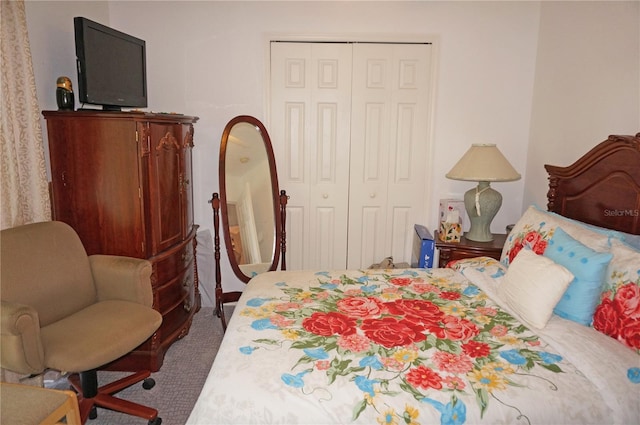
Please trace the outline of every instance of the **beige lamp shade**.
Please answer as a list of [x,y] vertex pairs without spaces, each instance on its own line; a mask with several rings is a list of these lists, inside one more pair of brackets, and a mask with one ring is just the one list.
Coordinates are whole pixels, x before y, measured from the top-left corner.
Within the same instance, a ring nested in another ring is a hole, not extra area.
[[495,144],[473,144],[463,156],[445,176],[450,179],[469,181],[513,181],[518,180],[522,177],[513,167],[500,151]]

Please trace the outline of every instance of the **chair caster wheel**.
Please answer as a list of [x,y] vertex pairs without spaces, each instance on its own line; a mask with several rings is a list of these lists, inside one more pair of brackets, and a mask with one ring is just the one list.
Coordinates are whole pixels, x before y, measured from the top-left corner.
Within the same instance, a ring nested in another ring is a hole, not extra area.
[[[148,378],[144,380],[142,386],[145,390],[149,390],[155,386],[155,380],[151,378]],[[159,425],[160,422],[159,421],[157,425]]]
[[149,420],[148,425],[161,425],[162,421],[163,420],[159,417],[157,417],[154,419]]

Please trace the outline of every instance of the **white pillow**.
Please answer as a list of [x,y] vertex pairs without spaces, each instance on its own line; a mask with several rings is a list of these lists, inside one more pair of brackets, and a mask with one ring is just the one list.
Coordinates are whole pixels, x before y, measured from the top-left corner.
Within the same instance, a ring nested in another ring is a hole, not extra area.
[[499,295],[522,319],[532,326],[538,329],[543,329],[551,316],[556,305],[575,276],[565,268],[546,257],[536,254],[530,250],[524,248],[517,255],[508,268],[503,281],[499,288]]

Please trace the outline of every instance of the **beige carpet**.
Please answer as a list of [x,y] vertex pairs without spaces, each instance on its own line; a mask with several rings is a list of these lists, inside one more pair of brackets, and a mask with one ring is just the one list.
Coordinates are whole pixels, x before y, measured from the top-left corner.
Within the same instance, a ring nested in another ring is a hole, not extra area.
[[[203,308],[195,315],[189,334],[172,345],[166,353],[163,365],[159,371],[152,374],[152,378],[156,381],[155,387],[149,390],[144,390],[140,383],[119,392],[119,397],[158,409],[163,425],[183,425],[189,416],[206,378],[211,365],[217,353],[223,334],[221,322],[213,313],[213,308]],[[88,421],[87,425],[129,425],[148,424],[147,420],[130,416],[99,408],[97,419]],[[126,374],[118,372],[98,372],[99,385],[103,385]],[[60,380],[51,385],[56,387],[65,386],[64,381]]]

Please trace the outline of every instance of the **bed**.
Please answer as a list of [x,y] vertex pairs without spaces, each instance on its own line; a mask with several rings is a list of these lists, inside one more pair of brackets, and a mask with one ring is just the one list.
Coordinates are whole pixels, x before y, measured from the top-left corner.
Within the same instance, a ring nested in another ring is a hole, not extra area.
[[188,424],[432,424],[494,423],[565,424],[640,423],[640,250],[640,134],[633,136],[611,136],[569,167],[546,166],[550,180],[547,211],[531,205],[509,233],[500,261],[485,257],[457,261],[443,269],[416,269],[268,272],[252,279],[239,300],[214,363],[189,419]]

